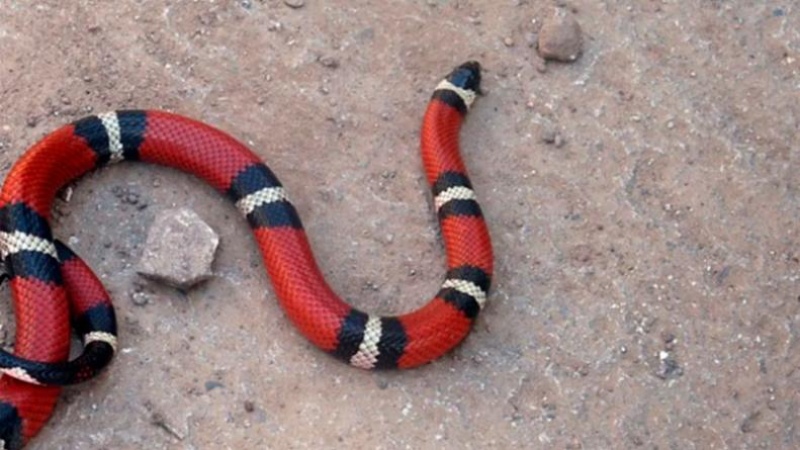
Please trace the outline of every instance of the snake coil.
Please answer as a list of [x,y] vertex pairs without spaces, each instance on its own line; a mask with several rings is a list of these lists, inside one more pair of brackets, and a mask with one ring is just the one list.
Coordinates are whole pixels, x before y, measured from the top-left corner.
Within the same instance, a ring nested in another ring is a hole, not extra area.
[[[17,323],[15,354],[0,351],[0,415],[0,448],[18,449],[39,432],[52,413],[61,385],[76,383],[97,375],[111,360],[116,349],[116,323],[112,303],[98,278],[68,247],[53,239],[48,215],[57,190],[91,170],[123,160],[135,160],[168,166],[196,175],[230,198],[251,225],[276,295],[287,316],[307,338],[324,351],[362,369],[415,367],[441,356],[464,339],[486,301],[493,269],[492,250],[488,231],[459,151],[459,132],[463,119],[480,90],[480,64],[470,61],[457,67],[436,87],[424,117],[421,135],[421,152],[426,176],[431,188],[445,246],[447,269],[441,288],[427,304],[413,312],[394,317],[381,317],[356,310],[338,297],[327,284],[316,263],[298,215],[277,177],[255,154],[232,137],[203,123],[162,111],[117,111],[84,118],[52,132],[28,150],[12,168],[0,192],[0,259],[11,288]],[[82,355],[68,362],[70,321],[85,343]]]

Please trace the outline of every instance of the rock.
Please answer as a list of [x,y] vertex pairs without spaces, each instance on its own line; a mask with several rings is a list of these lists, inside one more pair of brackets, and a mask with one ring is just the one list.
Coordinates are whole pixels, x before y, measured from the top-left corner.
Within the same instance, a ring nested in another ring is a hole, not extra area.
[[683,370],[675,359],[671,356],[669,352],[661,351],[659,354],[659,366],[656,370],[655,375],[659,378],[663,380],[675,379],[683,375]]
[[757,423],[758,423],[761,416],[761,411],[755,411],[747,416],[740,425],[741,432],[746,433],[750,433],[755,431]]
[[321,56],[318,60],[320,64],[326,67],[331,69],[335,69],[339,67],[339,61],[335,58],[331,56]]
[[566,62],[571,62],[576,60],[581,52],[583,40],[581,28],[579,24],[572,14],[568,11],[563,9],[556,9],[554,15],[544,23],[539,33],[538,50],[541,56],[547,60],[554,60]]
[[561,148],[565,143],[563,136],[558,132],[554,130],[548,129],[543,132],[541,138],[543,142],[554,145],[557,148]]
[[284,4],[288,6],[293,9],[297,9],[302,8],[305,4],[304,0],[284,0]]
[[205,387],[206,391],[211,391],[218,388],[224,388],[224,383],[223,385],[220,381],[210,380],[205,382]]
[[145,306],[150,302],[150,298],[148,294],[144,292],[137,291],[131,294],[131,300],[135,306]]
[[219,240],[218,235],[193,210],[183,208],[162,212],[155,220],[150,229],[141,260],[136,271],[141,275],[185,290],[212,276],[211,266]]

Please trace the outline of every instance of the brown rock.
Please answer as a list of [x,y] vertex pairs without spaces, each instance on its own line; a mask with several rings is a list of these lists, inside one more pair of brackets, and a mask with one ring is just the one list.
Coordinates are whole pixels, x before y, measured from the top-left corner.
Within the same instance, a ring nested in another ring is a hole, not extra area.
[[211,267],[219,240],[218,235],[193,210],[183,208],[162,212],[155,220],[150,229],[143,254],[137,270],[140,275],[183,289],[187,289],[212,276]]
[[577,59],[581,52],[583,39],[580,25],[574,17],[569,11],[560,8],[555,10],[554,15],[544,23],[539,33],[538,50],[541,56],[548,60],[554,60],[566,62],[571,62]]

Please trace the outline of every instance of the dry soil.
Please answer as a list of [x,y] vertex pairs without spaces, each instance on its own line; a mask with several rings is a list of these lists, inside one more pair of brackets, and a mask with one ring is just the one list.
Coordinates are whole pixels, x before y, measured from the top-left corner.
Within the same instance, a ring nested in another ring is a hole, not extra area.
[[[90,262],[115,298],[121,327],[121,354],[99,379],[67,390],[47,428],[32,442],[31,449],[492,448],[615,449],[792,449],[800,447],[800,153],[800,11],[794,1],[595,0],[562,2],[525,0],[333,1],[307,0],[299,9],[276,0],[205,1],[1,0],[0,13],[0,178],[25,149],[54,128],[91,113],[124,108],[162,108],[204,120],[247,142],[279,175],[299,209],[328,282],[355,305],[375,313],[403,313],[421,305],[435,292],[443,274],[443,254],[417,152],[420,119],[432,88],[454,64],[473,58],[484,63],[486,95],[478,100],[462,133],[463,152],[493,236],[497,269],[491,300],[465,344],[438,362],[413,371],[368,373],[348,367],[312,347],[287,321],[276,302],[245,222],[221,196],[189,175],[142,165],[121,165],[87,176],[55,210],[56,233]],[[222,236],[213,279],[186,294],[160,286],[134,274],[148,228],[158,210],[188,205]],[[558,4],[573,11],[585,32],[584,53],[574,64],[543,63],[535,52],[536,33]],[[14,344],[9,292],[2,289],[5,344]]]

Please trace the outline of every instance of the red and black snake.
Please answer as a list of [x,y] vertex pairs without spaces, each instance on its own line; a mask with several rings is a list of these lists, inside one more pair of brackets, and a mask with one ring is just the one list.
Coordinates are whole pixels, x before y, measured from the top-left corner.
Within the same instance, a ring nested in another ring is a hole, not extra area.
[[[135,160],[164,165],[196,175],[229,197],[248,221],[255,236],[276,295],[286,314],[307,338],[323,350],[355,366],[366,369],[415,367],[441,356],[464,339],[486,301],[493,269],[493,259],[489,233],[459,152],[459,131],[464,117],[480,89],[480,64],[471,61],[455,68],[435,89],[422,123],[421,152],[445,244],[447,271],[441,288],[432,300],[414,312],[394,317],[382,317],[361,312],[341,300],[326,283],[316,263],[298,214],[272,171],[244,145],[213,127],[175,114],[158,111],[120,111],[88,117],[54,131],[27,151],[11,170],[0,193],[0,258],[12,290],[17,325],[14,354],[0,354],[0,399],[0,448],[19,449],[40,430],[51,414],[60,391],[56,385],[78,382],[94,376],[111,361],[116,345],[116,325],[113,308],[104,289],[88,267],[64,245],[53,239],[48,220],[54,197],[63,186],[91,170],[113,162]],[[68,362],[70,320],[84,341],[84,354]]]

